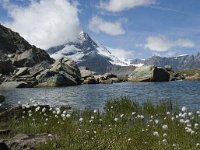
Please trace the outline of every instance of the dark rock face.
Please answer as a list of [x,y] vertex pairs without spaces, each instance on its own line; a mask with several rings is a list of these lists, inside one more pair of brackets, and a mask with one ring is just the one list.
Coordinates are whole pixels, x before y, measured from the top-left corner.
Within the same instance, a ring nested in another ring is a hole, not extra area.
[[14,71],[14,66],[12,64],[11,60],[0,60],[0,74],[8,75]]
[[9,29],[0,24],[0,54],[14,54],[12,53],[22,52],[28,49],[31,49],[32,47],[28,42],[17,33],[12,31],[12,30]]
[[165,69],[161,68],[159,68],[155,67],[154,69],[153,76],[153,80],[154,82],[169,81],[170,77],[170,75]]
[[144,67],[137,68],[129,75],[128,79],[129,81],[138,82],[154,82],[169,81],[170,77],[169,73],[164,69],[162,68],[158,68],[154,66],[142,66]]
[[0,103],[4,102],[5,100],[5,96],[1,95],[0,96]]
[[18,33],[14,32],[8,28],[7,28],[2,25],[0,25],[0,60],[10,60],[12,61],[14,66],[19,67],[31,67],[43,61],[48,61],[46,62],[52,63],[53,61],[50,57],[45,51],[35,47],[35,46],[30,45],[25,39],[21,37]]

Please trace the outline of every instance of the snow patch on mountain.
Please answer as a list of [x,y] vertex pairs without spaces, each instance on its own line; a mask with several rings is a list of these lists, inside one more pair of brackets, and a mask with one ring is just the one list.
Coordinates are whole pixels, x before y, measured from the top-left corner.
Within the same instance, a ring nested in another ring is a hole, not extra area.
[[60,57],[66,56],[70,58],[78,63],[83,61],[87,61],[85,59],[86,56],[93,57],[98,57],[98,55],[102,56],[112,64],[114,65],[125,66],[133,66],[140,67],[144,65],[142,64],[133,64],[132,65],[131,60],[115,57],[106,47],[99,43],[92,40],[87,33],[81,32],[79,37],[76,42],[70,43],[71,42],[64,44],[66,45],[61,46],[61,49],[52,48],[50,49],[54,51],[47,50],[50,54],[51,57],[55,59],[62,58]]

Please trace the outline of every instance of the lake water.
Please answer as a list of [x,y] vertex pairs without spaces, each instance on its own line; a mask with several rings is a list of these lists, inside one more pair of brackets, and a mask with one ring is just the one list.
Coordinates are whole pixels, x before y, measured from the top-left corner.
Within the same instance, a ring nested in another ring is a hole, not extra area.
[[9,107],[16,105],[19,100],[22,103],[28,103],[33,100],[37,101],[41,104],[48,104],[52,106],[59,105],[67,105],[78,108],[82,109],[87,108],[97,108],[102,109],[105,102],[109,99],[114,98],[118,98],[122,96],[128,96],[132,99],[140,103],[142,103],[148,100],[156,104],[164,100],[171,100],[180,105],[178,106],[186,106],[192,109],[200,109],[200,82],[194,81],[178,81],[174,82],[170,82],[150,83],[121,83],[111,84],[85,85],[68,87],[58,88],[42,88],[20,89],[4,90],[0,90],[0,94],[6,96],[6,104]]

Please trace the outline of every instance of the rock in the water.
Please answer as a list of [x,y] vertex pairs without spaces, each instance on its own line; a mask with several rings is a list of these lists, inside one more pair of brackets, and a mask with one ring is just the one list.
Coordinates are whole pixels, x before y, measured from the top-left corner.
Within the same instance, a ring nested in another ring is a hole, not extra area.
[[57,60],[56,60],[54,64],[49,68],[51,69],[47,69],[43,71],[38,75],[36,77],[39,83],[38,86],[47,87],[52,87],[67,86],[71,86],[80,84],[81,78],[80,72],[78,67],[75,63],[75,62],[65,57],[62,58]]
[[41,134],[29,135],[23,134],[19,134],[12,138],[8,140],[3,140],[0,142],[0,146],[9,148],[9,150],[25,150],[23,149],[29,150],[34,148],[39,144],[45,143],[46,142],[50,140],[53,140],[54,137],[52,135],[50,136],[49,134],[45,133]]
[[188,80],[192,80],[193,82],[193,80],[198,81],[196,80],[200,81],[200,74],[198,73],[197,73],[192,76],[188,76],[184,79]]
[[162,68],[158,68],[154,66],[142,66],[137,68],[129,75],[128,79],[129,81],[138,82],[154,82],[169,81],[170,77],[169,73],[164,69]]
[[86,78],[85,80],[83,80],[82,84],[99,84],[99,79],[97,78],[91,77]]
[[85,79],[94,75],[97,75],[97,73],[93,71],[90,71],[88,68],[84,67],[79,67],[79,69],[81,74],[81,78],[84,78]]
[[0,103],[3,103],[5,100],[5,96],[1,95],[0,96]]
[[17,82],[19,81],[10,81],[8,82],[4,82],[0,85],[0,89],[5,89],[18,88],[27,88],[28,86],[29,85],[25,82],[21,81]]
[[14,68],[11,61],[9,60],[0,60],[0,74],[8,75],[14,71]]
[[78,83],[80,83],[81,76],[80,71],[78,67],[75,62],[70,59],[66,57],[63,57],[55,61],[55,63],[53,64],[51,69],[49,70],[56,72],[62,71],[68,74],[73,77],[76,81]]
[[68,74],[63,71],[58,72],[52,71],[48,69],[44,71],[35,78],[38,80],[39,84],[36,86],[41,87],[55,87],[66,86],[70,86],[77,85],[78,84],[74,78]]

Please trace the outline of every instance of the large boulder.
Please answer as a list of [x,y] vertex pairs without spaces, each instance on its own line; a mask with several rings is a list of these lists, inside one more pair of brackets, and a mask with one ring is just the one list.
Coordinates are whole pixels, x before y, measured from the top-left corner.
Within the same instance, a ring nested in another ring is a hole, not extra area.
[[170,77],[169,73],[164,69],[162,68],[158,68],[154,66],[142,66],[137,68],[128,76],[128,80],[130,81],[137,82],[154,82],[169,81]]
[[78,84],[80,83],[81,79],[81,74],[79,69],[75,62],[70,59],[66,57],[63,57],[61,58],[57,60],[56,60],[54,64],[52,64],[52,68],[50,70],[54,72],[58,72],[62,71],[68,74],[73,77]]
[[81,74],[81,78],[84,78],[85,79],[94,75],[97,75],[97,73],[88,69],[87,67],[79,67],[79,68]]
[[39,84],[36,86],[41,87],[54,87],[67,86],[71,86],[79,84],[77,83],[75,78],[74,78],[70,75],[63,71],[55,72],[57,71],[52,71],[48,69],[41,72],[37,77],[36,75],[36,79],[37,79]]
[[14,68],[11,61],[9,60],[0,60],[0,74],[7,75],[8,75],[14,71]]
[[13,60],[13,65],[17,67],[33,67],[35,65],[40,63],[45,60],[46,61],[50,63],[54,62],[53,61],[47,53],[43,50],[39,49],[35,47],[32,47],[32,48],[21,53],[15,55],[14,59]]
[[25,88],[29,87],[27,83],[22,81],[17,82],[19,81],[7,81],[9,82],[4,82],[0,85],[0,89],[5,89],[20,88]]

